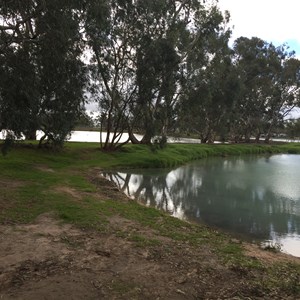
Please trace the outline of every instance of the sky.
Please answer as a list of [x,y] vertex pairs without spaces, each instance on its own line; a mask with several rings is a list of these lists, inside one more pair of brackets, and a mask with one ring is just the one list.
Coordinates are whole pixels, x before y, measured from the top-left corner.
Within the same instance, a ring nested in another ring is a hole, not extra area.
[[286,0],[282,1],[276,0],[219,0],[218,5],[221,10],[229,10],[231,17],[230,25],[234,25],[233,32],[233,36],[232,41],[240,36],[244,36],[250,38],[254,36],[258,37],[277,46],[286,43],[290,46],[290,50],[296,51],[296,56],[300,59],[300,33],[299,26],[300,0]]

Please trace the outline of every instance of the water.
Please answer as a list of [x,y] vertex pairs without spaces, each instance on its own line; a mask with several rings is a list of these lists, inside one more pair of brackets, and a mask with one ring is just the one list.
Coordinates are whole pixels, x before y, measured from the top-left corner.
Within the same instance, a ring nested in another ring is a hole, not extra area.
[[199,161],[171,170],[162,169],[146,170],[135,170],[106,174],[107,178],[113,181],[130,197],[146,204],[166,211],[176,217],[210,225],[231,233],[251,240],[269,242],[274,245],[281,245],[282,251],[300,257],[300,155],[275,155],[267,157],[220,158],[211,158]]
[[[96,142],[100,143],[100,132],[98,131],[73,131],[70,136],[71,137],[67,140],[69,141],[74,142]],[[168,138],[168,142],[171,143],[200,143],[200,139],[184,138],[177,138],[169,136]],[[285,142],[300,142],[300,140],[275,139],[272,140],[274,141]],[[128,140],[128,134],[124,133],[120,139],[120,143],[122,143]],[[5,130],[1,130],[3,131],[0,131],[0,140],[5,139],[6,135],[6,134]],[[37,139],[39,139],[45,134],[41,131],[39,130],[35,133],[37,133]],[[106,132],[102,132],[102,140],[105,141],[107,135]],[[134,134],[138,140],[141,140],[143,136],[138,134]],[[113,134],[111,134],[110,139],[112,138]],[[21,139],[25,139],[23,135]],[[219,143],[221,142],[215,141],[215,143]]]
[[[68,141],[75,142],[95,142],[100,143],[100,132],[98,131],[73,131],[68,139]],[[173,143],[200,143],[199,139],[186,138],[182,138],[168,137],[168,142]],[[123,133],[121,138],[119,142],[122,143],[126,142],[128,139],[128,133]],[[1,132],[0,130],[0,140],[1,140],[5,139],[6,135],[6,131],[2,130]],[[38,141],[44,134],[43,131],[37,130],[39,131],[36,131]],[[106,131],[101,133],[103,143],[106,139],[107,135]],[[139,134],[135,134],[136,138],[140,141],[143,137],[143,136]],[[112,140],[113,134],[110,134],[110,140]],[[25,138],[24,135],[21,138],[22,141]]]

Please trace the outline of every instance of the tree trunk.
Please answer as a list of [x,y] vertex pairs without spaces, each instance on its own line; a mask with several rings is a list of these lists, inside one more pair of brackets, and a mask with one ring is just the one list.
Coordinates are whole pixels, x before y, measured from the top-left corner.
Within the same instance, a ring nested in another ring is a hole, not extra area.
[[32,131],[28,131],[24,133],[26,141],[27,140],[36,140],[37,138],[36,134],[36,130],[30,130]]
[[265,140],[263,141],[268,144],[270,141],[271,135],[269,132],[266,136]]
[[260,138],[261,134],[260,131],[256,136],[255,142],[258,143],[260,142]]
[[250,143],[251,141],[250,137],[250,133],[248,132],[246,132],[245,135],[245,143]]
[[142,139],[140,143],[143,144],[149,145],[151,144],[152,134],[150,134],[147,132],[146,132]]
[[208,140],[208,137],[206,136],[204,137],[200,137],[201,143],[202,144],[206,144]]
[[271,134],[272,134],[273,122],[272,122],[269,127],[268,132],[264,141],[265,143],[269,143],[270,142]]
[[131,129],[129,127],[128,132],[129,138],[132,144],[141,144],[141,140],[140,142],[135,136]]

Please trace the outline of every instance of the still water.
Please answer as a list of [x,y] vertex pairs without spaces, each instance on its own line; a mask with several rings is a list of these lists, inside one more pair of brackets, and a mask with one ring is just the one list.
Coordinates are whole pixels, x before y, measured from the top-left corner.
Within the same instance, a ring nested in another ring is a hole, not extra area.
[[280,244],[282,251],[300,257],[300,155],[275,155],[266,157],[213,158],[205,159],[174,169],[132,170],[124,172],[108,173],[104,175],[116,183],[118,187],[130,197],[151,206],[167,211],[173,216],[206,224],[226,231],[238,236],[257,241],[268,241],[272,244]]

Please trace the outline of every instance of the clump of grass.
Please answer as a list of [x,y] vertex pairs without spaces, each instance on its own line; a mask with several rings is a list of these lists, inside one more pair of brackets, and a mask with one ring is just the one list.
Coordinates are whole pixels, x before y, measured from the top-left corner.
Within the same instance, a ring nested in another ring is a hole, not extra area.
[[294,297],[291,299],[297,299],[299,298],[294,296],[299,295],[300,291],[300,265],[292,263],[277,263],[265,269],[266,275],[260,279],[258,284],[263,290],[272,292],[274,295],[284,292],[287,296]]
[[141,287],[131,282],[125,282],[119,279],[115,279],[109,286],[109,287],[112,292],[116,292],[119,294],[127,294],[127,296],[133,299],[137,299],[137,296],[141,293],[142,289]]
[[131,234],[128,236],[128,240],[133,242],[135,243],[137,247],[145,248],[146,247],[157,246],[161,244],[161,242],[157,239],[149,238],[139,234]]

